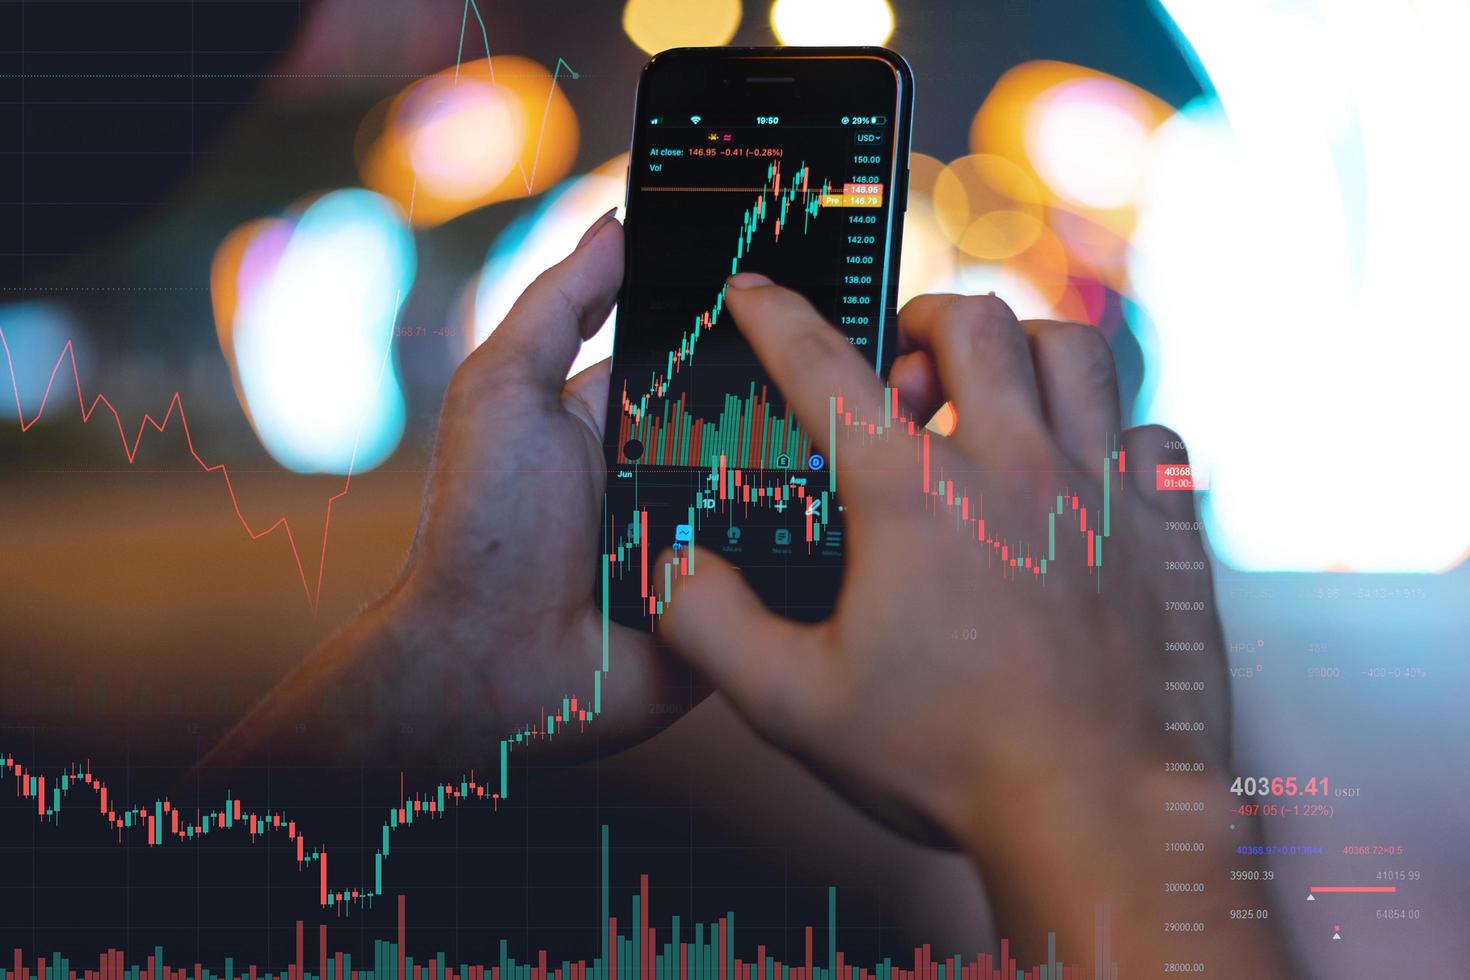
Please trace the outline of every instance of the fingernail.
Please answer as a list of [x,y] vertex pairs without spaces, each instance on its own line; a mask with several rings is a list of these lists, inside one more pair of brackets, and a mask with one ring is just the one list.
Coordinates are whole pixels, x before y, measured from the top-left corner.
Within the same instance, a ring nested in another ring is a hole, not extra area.
[[575,250],[579,249],[589,241],[615,214],[617,210],[616,205],[605,213],[596,219],[587,229],[577,244]]
[[730,276],[726,282],[728,287],[734,289],[740,289],[764,286],[775,285],[771,279],[761,274],[752,272],[742,272]]

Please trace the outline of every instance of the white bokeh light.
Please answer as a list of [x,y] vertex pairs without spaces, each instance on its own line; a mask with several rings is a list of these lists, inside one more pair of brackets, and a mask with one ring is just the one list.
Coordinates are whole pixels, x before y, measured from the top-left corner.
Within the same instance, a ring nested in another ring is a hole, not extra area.
[[900,306],[915,296],[942,290],[954,275],[956,264],[955,251],[938,224],[929,195],[910,190],[902,235],[900,273],[897,299]]
[[1459,451],[1465,414],[1463,372],[1470,355],[1470,334],[1445,318],[1444,290],[1464,275],[1459,231],[1470,222],[1470,192],[1463,173],[1470,135],[1456,124],[1470,91],[1458,46],[1470,32],[1470,5],[1390,5],[1331,0],[1311,2],[1160,0],[1218,92],[1218,103],[1200,102],[1160,129],[1129,267],[1135,296],[1152,323],[1142,420],[1174,425],[1209,469],[1211,484],[1204,511],[1213,545],[1231,565],[1260,570],[1440,571],[1459,562],[1470,547],[1470,510],[1447,503],[1446,491],[1470,480],[1470,457]]
[[518,100],[487,80],[455,78],[433,78],[412,92],[404,110],[409,156],[414,172],[424,189],[449,200],[470,200],[487,193],[500,184],[516,164],[518,152],[525,139],[525,126]]
[[787,45],[881,45],[887,41],[894,28],[894,14],[887,0],[776,0],[771,11],[772,26],[780,42]]
[[1091,78],[1066,81],[1045,92],[1028,111],[1024,136],[1027,153],[1040,176],[1056,193],[1075,204],[1098,209],[1116,208],[1132,202],[1148,154],[1150,133],[1137,97],[1125,86],[1105,79]]
[[[480,276],[475,296],[473,342],[477,346],[497,328],[521,293],[542,271],[568,256],[585,230],[597,216],[622,203],[624,192],[622,160],[608,164],[598,172],[569,180],[551,192],[536,210],[517,219],[495,240]],[[567,376],[612,355],[613,332],[611,314],[598,331],[583,343]]]
[[389,200],[367,190],[337,190],[318,199],[302,214],[276,264],[241,292],[232,337],[242,390],[261,441],[276,460],[293,471],[340,473],[371,468],[391,454],[403,432],[405,404],[390,350],[395,317],[415,277],[415,252],[412,237],[399,211]]

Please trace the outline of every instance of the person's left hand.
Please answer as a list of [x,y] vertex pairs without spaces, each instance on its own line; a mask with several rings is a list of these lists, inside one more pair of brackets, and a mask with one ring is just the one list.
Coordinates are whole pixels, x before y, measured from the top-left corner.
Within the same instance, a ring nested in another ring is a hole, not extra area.
[[[573,253],[537,278],[490,337],[463,362],[448,387],[420,527],[390,611],[400,631],[415,633],[414,673],[434,680],[424,694],[437,710],[456,703],[469,712],[491,707],[502,737],[521,724],[545,722],[545,710],[556,711],[563,696],[578,695],[580,706],[592,707],[594,673],[603,664],[602,618],[593,593],[606,472],[602,443],[610,372],[607,360],[565,379],[582,341],[598,330],[612,308],[622,277],[623,239],[621,226],[610,213],[591,226]],[[625,737],[642,734],[666,711],[667,664],[656,651],[651,635],[610,624],[607,639],[612,670],[602,689],[604,715],[597,726]]]
[[[287,678],[216,752],[216,760],[249,756],[288,740],[294,758],[306,751],[328,762],[359,756],[438,765],[483,760],[501,740],[523,726],[545,729],[547,715],[560,712],[563,697],[576,696],[579,708],[593,708],[595,674],[604,664],[603,622],[593,594],[606,472],[602,442],[610,369],[607,360],[565,380],[580,344],[603,323],[615,301],[623,269],[623,231],[610,212],[590,227],[573,253],[537,278],[490,337],[461,364],[448,386],[418,531],[399,582]],[[657,651],[651,635],[609,624],[601,710],[594,728],[602,742],[635,740],[677,717],[691,700],[674,682],[688,672]],[[326,722],[308,747],[289,735],[302,717]],[[576,754],[590,741],[572,738],[562,752]]]

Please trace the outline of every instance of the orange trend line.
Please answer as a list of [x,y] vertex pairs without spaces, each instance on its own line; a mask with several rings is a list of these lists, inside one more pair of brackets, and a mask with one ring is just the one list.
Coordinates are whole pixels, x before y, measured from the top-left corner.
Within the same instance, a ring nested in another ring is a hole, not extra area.
[[14,395],[16,414],[22,433],[26,433],[41,419],[63,363],[70,358],[79,408],[83,423],[89,423],[99,405],[104,406],[114,419],[122,446],[129,465],[134,463],[140,444],[148,426],[162,434],[176,411],[191,456],[205,472],[219,472],[223,477],[235,515],[252,540],[258,540],[280,529],[284,530],[309,607],[314,615],[318,610],[324,574],[327,540],[334,503],[348,493],[352,477],[351,463],[341,490],[327,499],[317,579],[314,589],[310,583],[295,537],[287,518],[282,516],[260,531],[253,528],[241,509],[235,489],[225,464],[209,464],[199,453],[194,444],[180,392],[174,391],[161,422],[146,412],[139,423],[137,434],[130,444],[119,411],[104,394],[99,392],[88,406],[83,393],[72,340],[67,341],[50,375],[39,406],[29,422],[24,415],[12,355],[3,328],[0,328],[0,346],[4,352]]

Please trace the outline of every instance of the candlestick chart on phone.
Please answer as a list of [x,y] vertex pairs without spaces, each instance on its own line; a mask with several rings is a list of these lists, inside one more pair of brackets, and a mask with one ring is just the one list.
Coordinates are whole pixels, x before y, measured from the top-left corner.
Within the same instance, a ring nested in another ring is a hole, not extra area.
[[[938,468],[926,419],[915,419],[892,387],[885,388],[882,418],[857,418],[840,393],[833,393],[820,432],[814,433],[792,414],[725,310],[727,276],[757,270],[801,292],[881,371],[889,318],[888,269],[892,248],[885,230],[892,189],[886,186],[884,133],[840,119],[759,117],[757,124],[649,126],[648,156],[634,161],[630,194],[637,196],[629,226],[631,267],[621,307],[606,439],[609,475],[600,576],[605,615],[623,624],[652,627],[669,602],[676,580],[695,571],[694,545],[716,549],[742,568],[755,569],[754,583],[768,604],[799,619],[821,616],[839,585],[844,536],[836,445],[848,435],[906,441],[912,449],[916,489],[1007,570],[1043,580],[1056,558],[1057,534],[1073,529],[1085,540],[1085,565],[1100,577],[1114,481],[1127,469],[1126,453],[1100,445],[1106,475],[1091,516],[1073,487],[1060,486],[1044,527],[1029,538],[987,524],[982,493]],[[638,264],[643,253],[659,255],[657,274],[644,272]]]

